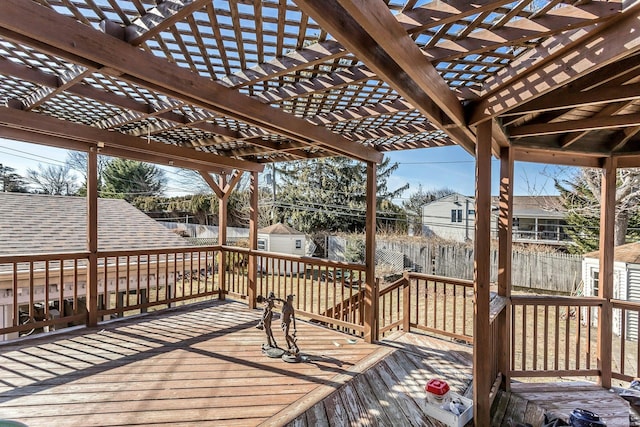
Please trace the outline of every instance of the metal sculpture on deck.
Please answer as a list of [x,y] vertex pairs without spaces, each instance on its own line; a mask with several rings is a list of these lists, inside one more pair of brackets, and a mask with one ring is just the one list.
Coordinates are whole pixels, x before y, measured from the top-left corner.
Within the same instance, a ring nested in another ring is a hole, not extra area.
[[[270,292],[267,298],[260,295],[257,298],[258,303],[264,303],[262,315],[260,321],[255,327],[264,331],[267,339],[266,343],[262,345],[262,350],[268,357],[277,358],[282,358],[284,361],[293,363],[301,361],[297,344],[297,332],[295,318],[295,310],[293,304],[294,295],[288,295],[286,301],[276,297],[274,293]],[[278,347],[272,331],[273,310],[276,302],[282,302],[281,325],[287,344],[287,350]]]

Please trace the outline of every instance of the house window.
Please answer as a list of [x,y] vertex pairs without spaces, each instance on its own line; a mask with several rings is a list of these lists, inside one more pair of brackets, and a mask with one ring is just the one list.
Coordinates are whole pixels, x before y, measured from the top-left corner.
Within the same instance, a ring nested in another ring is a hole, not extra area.
[[264,239],[258,239],[257,244],[257,249],[260,250],[266,250],[266,240]]
[[462,209],[452,209],[451,212],[451,222],[462,222]]
[[298,239],[296,240],[295,241],[295,248],[297,249],[301,249],[302,247],[302,240]]
[[591,275],[592,282],[593,296],[598,296],[599,294],[599,271],[595,270],[592,270]]

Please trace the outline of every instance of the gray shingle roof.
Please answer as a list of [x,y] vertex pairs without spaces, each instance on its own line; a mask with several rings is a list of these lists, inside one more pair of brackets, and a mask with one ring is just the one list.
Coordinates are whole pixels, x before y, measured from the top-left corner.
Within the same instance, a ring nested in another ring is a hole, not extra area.
[[[640,242],[634,242],[614,247],[614,261],[635,264],[640,264]],[[595,251],[584,254],[584,258],[599,258],[600,253],[599,249]]]
[[[87,204],[85,198],[34,194],[0,193],[0,255],[32,254],[41,253],[73,252],[86,250],[86,218]],[[189,246],[188,242],[123,200],[111,199],[98,199],[98,249],[102,251],[181,247]]]

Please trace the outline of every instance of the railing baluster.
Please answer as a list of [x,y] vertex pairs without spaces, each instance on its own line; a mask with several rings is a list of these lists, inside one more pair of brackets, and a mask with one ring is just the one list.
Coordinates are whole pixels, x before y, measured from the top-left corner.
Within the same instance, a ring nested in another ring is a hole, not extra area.
[[533,349],[533,361],[532,365],[533,369],[538,369],[538,362],[537,358],[538,354],[538,305],[534,303],[533,307],[533,341],[532,345]]

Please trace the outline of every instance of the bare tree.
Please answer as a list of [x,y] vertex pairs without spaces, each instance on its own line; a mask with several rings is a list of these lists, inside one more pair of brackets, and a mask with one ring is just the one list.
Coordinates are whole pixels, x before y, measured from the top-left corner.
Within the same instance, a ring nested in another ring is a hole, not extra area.
[[[85,152],[73,151],[69,151],[67,155],[66,164],[73,170],[81,174],[86,184],[87,181],[87,171],[88,173],[87,162],[88,154]],[[103,181],[103,171],[108,164],[111,158],[106,156],[98,155],[97,160],[98,187],[101,188]]]
[[[599,225],[602,173],[600,169],[583,168],[579,170],[569,178],[556,181],[556,187],[559,191],[563,200],[563,204],[567,210],[569,222],[583,229],[572,230],[575,236],[597,235]],[[630,221],[640,207],[640,169],[636,168],[617,169],[615,205],[615,246],[625,244]]]
[[38,163],[38,170],[27,169],[27,179],[38,188],[38,190],[46,194],[61,195],[75,195],[79,187],[77,181],[77,177],[72,173],[69,165],[59,166],[51,165],[44,167]]

